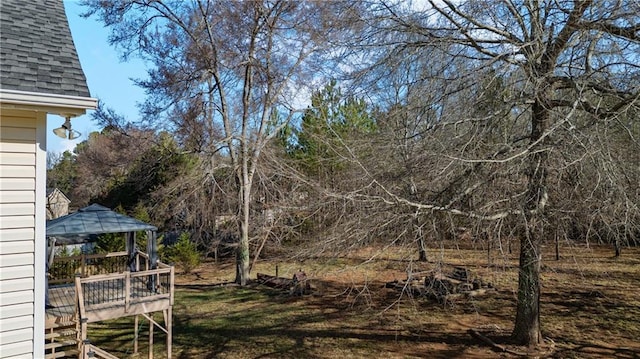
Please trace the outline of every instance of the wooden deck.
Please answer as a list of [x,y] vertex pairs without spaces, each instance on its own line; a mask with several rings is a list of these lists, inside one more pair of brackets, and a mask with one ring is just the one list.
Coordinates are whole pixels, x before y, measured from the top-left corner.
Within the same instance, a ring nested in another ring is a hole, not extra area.
[[[57,327],[68,327],[70,323],[77,323],[79,357],[85,357],[90,344],[87,324],[95,322],[129,316],[135,316],[142,315],[167,334],[168,357],[171,358],[171,316],[174,297],[174,268],[159,262],[158,267],[154,269],[148,269],[148,265],[143,265],[143,270],[131,272],[127,271],[115,273],[92,275],[84,277],[78,272],[71,283],[49,285],[49,299],[54,308],[46,309],[46,331],[53,333]],[[164,326],[152,319],[152,312],[163,312]],[[141,267],[138,260],[136,267]],[[137,338],[137,327],[131,329],[136,331]],[[81,348],[84,344],[88,348]]]
[[[46,322],[57,322],[70,319],[78,312],[82,318],[86,318],[89,323],[109,319],[164,310],[173,305],[173,268],[167,266],[166,268],[133,273],[129,272],[78,278],[76,283],[51,286],[49,290],[50,303],[55,307],[46,310]],[[79,300],[80,308],[75,307]],[[81,290],[77,293],[78,286]]]
[[165,310],[170,308],[173,304],[173,283],[174,276],[173,267],[167,267],[138,272],[127,272],[116,274],[102,275],[76,279],[76,289],[79,293],[78,297],[81,317],[86,319],[88,323],[104,320]]

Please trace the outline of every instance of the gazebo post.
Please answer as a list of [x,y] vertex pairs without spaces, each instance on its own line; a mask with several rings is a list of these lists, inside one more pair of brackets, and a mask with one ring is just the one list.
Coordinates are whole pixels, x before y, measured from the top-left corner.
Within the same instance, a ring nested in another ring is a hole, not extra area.
[[139,271],[139,267],[137,264],[136,243],[135,232],[128,232],[125,234],[126,240],[125,239],[126,246],[126,250],[128,255],[127,258],[127,270],[131,272]]
[[156,231],[151,230],[147,230],[147,252],[149,256],[150,263],[150,269],[157,269],[157,264],[158,256]]

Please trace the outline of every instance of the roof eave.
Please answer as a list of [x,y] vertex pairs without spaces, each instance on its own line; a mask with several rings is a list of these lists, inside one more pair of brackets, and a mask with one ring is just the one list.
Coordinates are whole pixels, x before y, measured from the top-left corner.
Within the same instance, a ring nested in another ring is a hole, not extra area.
[[51,200],[56,193],[62,196],[63,199],[70,203],[71,201],[61,190],[56,187],[57,188],[54,188],[52,192],[47,195],[48,200]]
[[76,116],[84,114],[87,109],[96,109],[98,100],[94,98],[41,93],[29,92],[13,90],[0,89],[0,104],[5,108],[9,108],[34,110],[44,110],[50,113],[58,114],[64,117],[69,116]]

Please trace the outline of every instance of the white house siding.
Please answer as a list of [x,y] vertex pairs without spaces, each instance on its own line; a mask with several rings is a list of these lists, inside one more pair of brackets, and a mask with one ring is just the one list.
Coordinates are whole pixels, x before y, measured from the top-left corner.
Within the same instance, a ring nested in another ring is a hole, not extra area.
[[0,358],[41,357],[44,352],[44,311],[36,308],[44,308],[44,261],[35,259],[45,256],[45,167],[46,148],[45,144],[46,116],[45,112],[9,110],[3,109],[0,115]]

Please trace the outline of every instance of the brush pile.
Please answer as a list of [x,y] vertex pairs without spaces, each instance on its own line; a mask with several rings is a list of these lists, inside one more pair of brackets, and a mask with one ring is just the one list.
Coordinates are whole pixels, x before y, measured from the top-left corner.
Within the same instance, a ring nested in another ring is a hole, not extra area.
[[478,277],[473,278],[469,270],[463,267],[454,267],[450,273],[444,273],[441,268],[425,273],[411,273],[405,281],[394,281],[386,283],[386,287],[409,292],[413,295],[424,296],[431,298],[444,303],[458,299],[478,296],[486,294],[494,289],[493,285],[484,281]]

